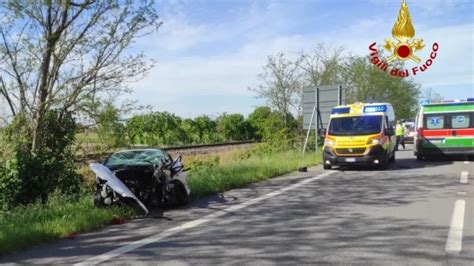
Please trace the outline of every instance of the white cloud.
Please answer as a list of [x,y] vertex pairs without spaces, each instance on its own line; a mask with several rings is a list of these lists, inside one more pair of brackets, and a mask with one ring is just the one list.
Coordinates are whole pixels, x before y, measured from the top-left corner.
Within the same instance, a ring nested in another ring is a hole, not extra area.
[[[237,112],[246,112],[254,102],[249,102],[247,106],[236,107],[219,101],[218,95],[251,96],[255,94],[246,88],[258,86],[257,74],[261,72],[265,59],[268,55],[283,52],[294,58],[300,51],[307,51],[320,42],[337,47],[342,45],[349,52],[356,55],[368,55],[368,45],[375,41],[381,44],[385,38],[391,37],[391,30],[395,19],[372,18],[359,20],[346,27],[342,25],[339,29],[315,34],[284,34],[278,30],[284,27],[286,18],[279,16],[280,8],[275,4],[268,6],[255,5],[245,10],[238,10],[239,17],[218,25],[192,24],[179,14],[168,22],[169,28],[164,27],[153,37],[154,41],[148,41],[151,54],[160,58],[160,54],[174,53],[174,56],[165,56],[152,71],[149,76],[137,84],[133,97],[143,99],[148,103],[153,101],[160,102],[162,108],[172,110],[179,109],[178,114],[185,115],[192,113],[204,113],[208,110],[220,110],[224,107]],[[427,47],[417,55],[423,59],[428,59],[432,42],[439,41],[440,49],[435,62],[426,73],[422,73],[413,78],[425,87],[457,86],[455,84],[473,84],[473,55],[472,24],[454,25],[431,29],[423,23],[416,26],[417,38],[423,38]],[[215,98],[214,106],[180,106],[180,97],[190,95],[208,95]],[[214,52],[207,50],[206,44],[216,43],[226,39],[235,40],[234,47],[223,52]],[[184,53],[189,49],[202,49],[206,51],[205,55]],[[411,63],[407,63],[407,67],[415,65]]]
[[472,79],[474,74],[473,61],[474,59],[472,51],[474,50],[473,37],[473,24],[465,24],[463,25],[449,26],[420,32],[420,35],[425,41],[426,46],[422,52],[420,52],[420,57],[426,60],[431,52],[431,44],[435,42],[439,42],[439,50],[432,66],[426,72],[416,76],[416,81],[421,83],[425,87],[433,87],[454,86],[462,84],[474,84]]
[[181,20],[174,19],[166,22],[162,25],[159,32],[153,42],[148,44],[149,47],[155,49],[169,51],[174,51],[172,52],[188,49],[192,47],[208,40],[212,32],[209,28],[203,25],[193,25]]

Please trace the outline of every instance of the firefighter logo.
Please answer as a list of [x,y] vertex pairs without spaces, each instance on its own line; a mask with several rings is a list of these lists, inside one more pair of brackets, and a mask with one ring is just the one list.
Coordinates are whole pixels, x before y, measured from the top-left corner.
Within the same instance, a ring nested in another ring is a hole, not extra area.
[[[376,41],[369,45],[370,55],[370,62],[376,67],[382,71],[389,73],[393,76],[405,78],[404,77],[414,76],[426,71],[431,67],[437,57],[439,48],[439,44],[435,41],[431,47],[431,52],[429,58],[422,60],[414,53],[421,51],[425,46],[422,39],[415,39],[415,30],[412,23],[406,0],[403,0],[399,12],[397,19],[392,29],[392,35],[394,39],[386,38],[382,46],[384,50],[388,51],[391,55],[384,57],[382,51],[378,50]],[[410,60],[417,65],[411,67],[411,69],[405,68],[405,62]]]
[[417,63],[421,62],[420,58],[415,55],[415,52],[422,50],[424,48],[423,39],[412,39],[415,35],[415,30],[411,21],[411,18],[406,1],[403,0],[399,13],[398,17],[393,27],[392,31],[392,35],[395,40],[387,38],[383,47],[392,54],[387,59],[388,62],[392,61],[395,59],[397,59],[405,61],[410,59]]

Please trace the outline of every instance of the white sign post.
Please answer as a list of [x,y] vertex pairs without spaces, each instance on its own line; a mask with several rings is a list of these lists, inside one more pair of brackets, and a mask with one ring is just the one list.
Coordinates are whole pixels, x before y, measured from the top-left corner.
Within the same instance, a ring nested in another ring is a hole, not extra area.
[[307,129],[307,132],[303,148],[303,153],[305,152],[312,127],[315,128],[316,151],[318,151],[319,128],[327,128],[331,111],[331,109],[335,106],[343,103],[343,89],[341,85],[330,85],[326,86],[322,86],[305,88],[303,91],[303,129]]

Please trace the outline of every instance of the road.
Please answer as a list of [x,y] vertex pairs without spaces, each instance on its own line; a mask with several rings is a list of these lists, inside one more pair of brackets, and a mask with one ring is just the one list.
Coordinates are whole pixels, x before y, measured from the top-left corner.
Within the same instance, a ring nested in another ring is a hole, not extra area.
[[293,265],[323,263],[356,264],[468,265],[474,261],[474,161],[449,161],[417,162],[409,144],[407,150],[397,152],[397,162],[385,171],[366,170],[362,169],[323,171],[320,166],[312,168],[306,173],[295,173],[205,199],[195,203],[190,207],[165,212],[163,216],[134,220],[128,223],[81,235],[74,239],[65,239],[1,258],[0,263],[78,263],[91,264],[100,263],[129,264],[137,261],[161,265],[256,264],[289,264]]

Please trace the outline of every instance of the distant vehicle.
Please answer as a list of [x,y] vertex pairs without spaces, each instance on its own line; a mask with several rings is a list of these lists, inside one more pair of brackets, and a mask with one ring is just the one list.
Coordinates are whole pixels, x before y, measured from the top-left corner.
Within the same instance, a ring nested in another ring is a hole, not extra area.
[[427,157],[433,156],[474,154],[474,99],[471,98],[466,101],[452,101],[439,103],[425,104],[421,107],[417,115],[415,123],[417,128],[417,133],[415,136],[415,149],[414,153],[418,160],[422,160]]
[[94,202],[97,207],[103,207],[120,204],[128,204],[132,206],[138,206],[144,210],[145,214],[149,212],[148,208],[157,207],[165,207],[185,204],[189,201],[190,191],[187,185],[187,175],[181,162],[181,156],[179,156],[173,161],[169,154],[162,150],[158,149],[139,149],[135,150],[128,150],[114,153],[107,158],[104,164],[93,163],[89,165],[96,175],[96,190],[94,196]]
[[387,168],[388,162],[395,162],[395,148],[396,144],[395,127],[395,116],[393,108],[390,103],[353,103],[355,104],[337,106],[332,109],[323,147],[323,165],[324,169],[330,169],[336,165],[362,165],[375,166],[381,169]]
[[414,138],[416,134],[415,121],[414,119],[410,119],[408,120],[406,119],[402,121],[402,125],[404,126],[405,130],[405,134],[404,139],[405,143],[412,143],[414,142]]

